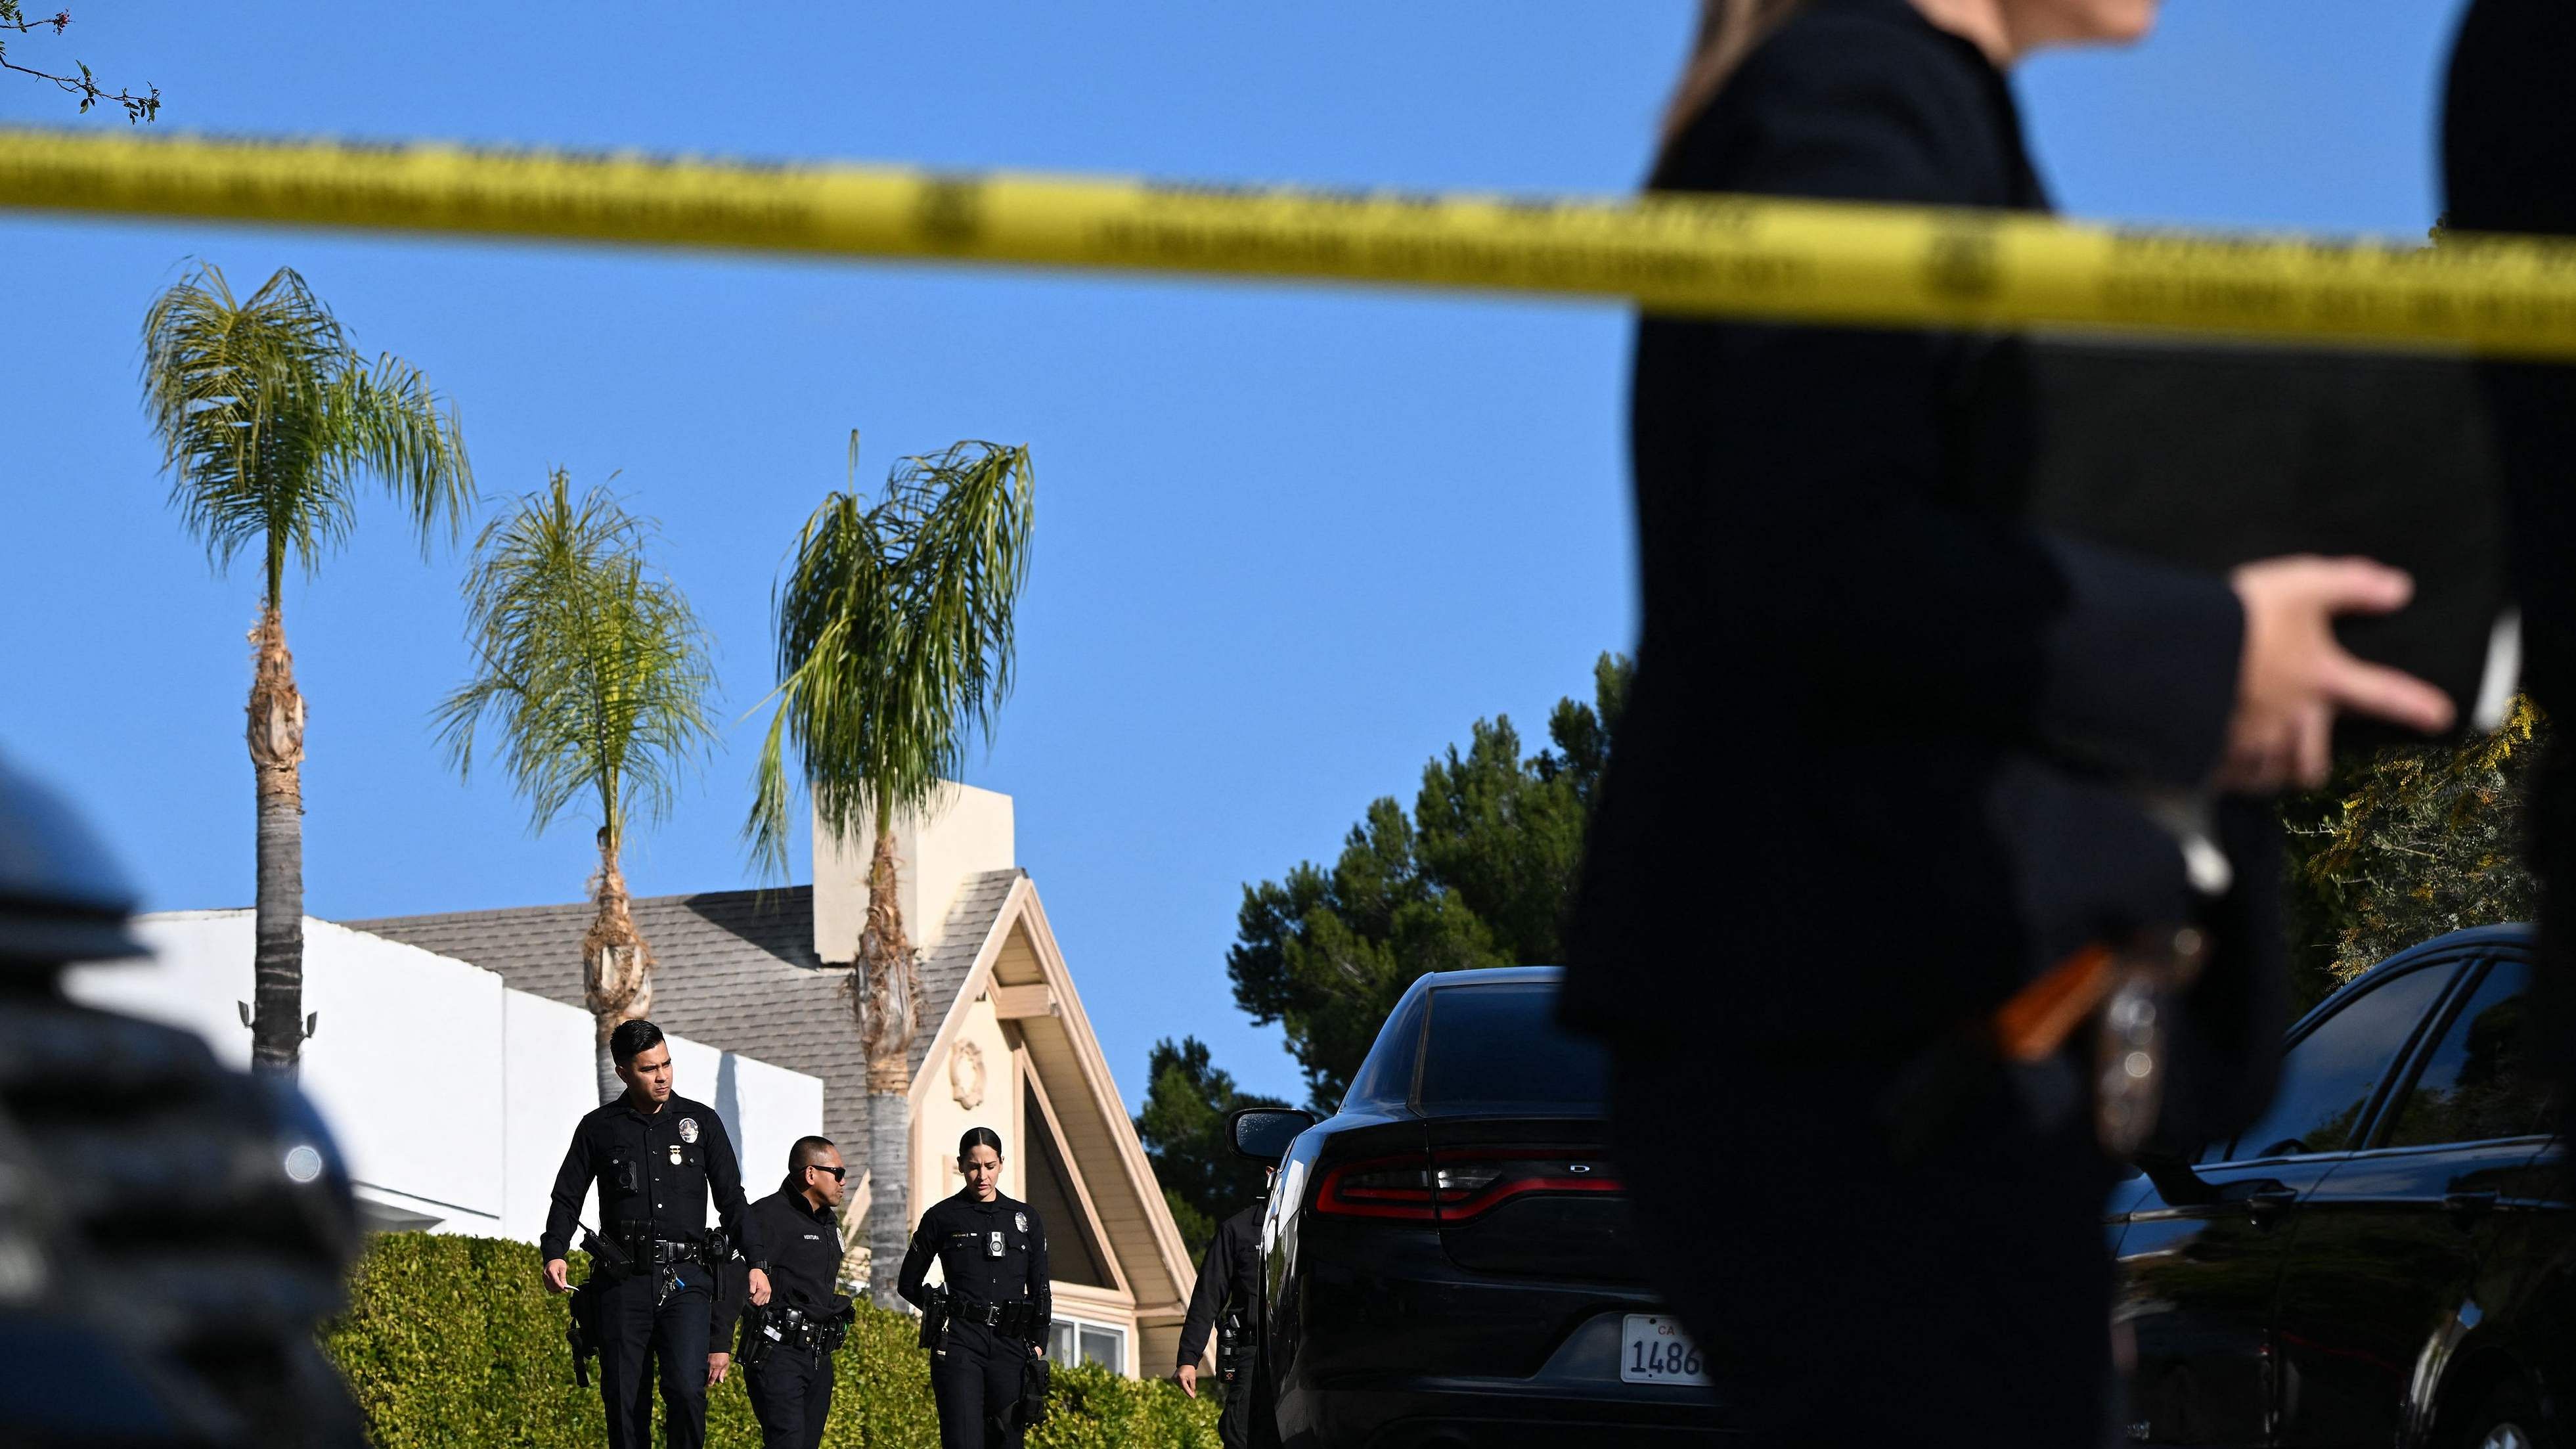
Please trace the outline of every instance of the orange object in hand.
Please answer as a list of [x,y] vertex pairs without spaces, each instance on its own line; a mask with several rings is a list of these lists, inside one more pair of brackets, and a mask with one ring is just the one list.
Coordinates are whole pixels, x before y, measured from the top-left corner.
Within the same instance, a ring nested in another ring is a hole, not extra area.
[[2098,942],[2079,949],[2008,999],[1991,1015],[1989,1026],[1997,1052],[2007,1061],[2032,1064],[2056,1053],[2075,1029],[2102,1004],[2114,986],[2114,952]]

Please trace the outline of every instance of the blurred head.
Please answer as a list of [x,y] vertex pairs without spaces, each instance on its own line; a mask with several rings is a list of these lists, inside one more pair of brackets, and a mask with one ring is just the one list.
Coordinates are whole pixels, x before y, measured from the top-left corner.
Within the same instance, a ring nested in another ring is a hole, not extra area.
[[817,1136],[799,1138],[791,1149],[789,1173],[792,1184],[819,1206],[839,1207],[846,1194],[846,1170],[836,1147],[830,1140]]
[[1998,13],[2011,46],[2008,58],[2016,59],[2038,48],[2060,45],[2125,44],[2140,40],[2153,28],[2162,0],[1915,0],[1939,24],[1941,9],[1975,9],[1990,5]]
[[997,1196],[1002,1159],[1000,1138],[991,1128],[976,1127],[968,1130],[961,1138],[959,1146],[959,1168],[966,1181],[968,1192],[978,1199],[988,1201]]
[[629,1095],[640,1104],[657,1107],[671,1098],[673,1077],[669,1050],[660,1029],[648,1020],[631,1020],[620,1023],[611,1034],[609,1043],[612,1062],[619,1078],[626,1084]]
[[[2033,50],[2056,45],[2133,42],[2148,33],[2162,0],[1911,0],[1933,24],[1976,42],[1999,65],[2009,64]],[[1807,6],[1810,0],[1703,0],[1690,56],[1663,119],[1659,147],[1667,148],[1709,102],[1748,54],[1775,30]]]

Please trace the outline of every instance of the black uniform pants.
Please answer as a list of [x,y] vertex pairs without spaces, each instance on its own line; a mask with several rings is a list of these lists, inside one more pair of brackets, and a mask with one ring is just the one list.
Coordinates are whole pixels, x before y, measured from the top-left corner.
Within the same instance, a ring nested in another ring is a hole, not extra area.
[[609,1449],[649,1449],[652,1392],[657,1368],[666,1420],[665,1443],[669,1449],[698,1449],[704,1443],[712,1277],[706,1268],[684,1263],[677,1268],[681,1285],[656,1307],[660,1273],[648,1270],[604,1284],[600,1297],[600,1378]]
[[1877,1111],[1888,1068],[1873,1062],[1773,1064],[1765,1071],[1680,1055],[1618,1062],[1612,1090],[1613,1142],[1636,1209],[1641,1265],[1704,1349],[1720,1396],[1741,1414],[1748,1446],[1871,1449],[1905,1441],[1974,1444],[1983,1449],[2097,1449],[2112,1442],[2111,1269],[2100,1220],[2113,1175],[2093,1145],[2088,1110],[2048,1128],[2032,1126],[2002,1097],[1971,1108],[1937,1149],[1912,1159],[1895,1155]]
[[946,1353],[931,1357],[931,1380],[939,1417],[941,1449],[1022,1449],[1023,1431],[1001,1427],[1017,1402],[1031,1349],[1025,1341],[1004,1336],[983,1325],[952,1322],[946,1330]]
[[1251,1406],[1254,1385],[1247,1375],[1234,1382],[1222,1385],[1223,1399],[1218,1427],[1220,1442],[1224,1449],[1249,1449]]
[[763,1449],[818,1449],[824,1434],[834,1388],[831,1358],[819,1351],[773,1348],[759,1364],[745,1370],[746,1392],[761,1428]]

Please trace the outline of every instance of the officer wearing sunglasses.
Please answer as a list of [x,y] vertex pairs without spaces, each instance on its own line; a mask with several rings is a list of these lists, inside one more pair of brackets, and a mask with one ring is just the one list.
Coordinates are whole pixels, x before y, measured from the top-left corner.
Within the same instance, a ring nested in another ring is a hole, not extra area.
[[[836,1213],[846,1194],[846,1169],[833,1142],[809,1135],[792,1146],[786,1177],[777,1193],[750,1204],[749,1215],[769,1253],[770,1298],[767,1305],[746,1307],[748,1275],[740,1263],[728,1277],[717,1309],[714,1342],[720,1350],[734,1346],[735,1319],[741,1319],[740,1350],[748,1396],[762,1429],[764,1449],[813,1449],[821,1443],[833,1392],[832,1357],[852,1317],[851,1300],[835,1291],[843,1253]],[[724,1379],[733,1356],[721,1351],[708,1355],[709,1385]]]

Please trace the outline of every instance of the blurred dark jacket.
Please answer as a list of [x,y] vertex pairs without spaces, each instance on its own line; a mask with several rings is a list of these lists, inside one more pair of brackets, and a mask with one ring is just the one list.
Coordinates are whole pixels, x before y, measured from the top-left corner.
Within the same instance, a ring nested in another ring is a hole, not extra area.
[[[2196,788],[2216,770],[2236,685],[2243,615],[2226,582],[2051,536],[2020,518],[2032,442],[2026,359],[2018,338],[1981,333],[1782,326],[1647,316],[1637,330],[1631,422],[1643,603],[1635,682],[1601,791],[1580,886],[1565,1014],[1633,1058],[1689,1053],[1749,1092],[1792,1091],[1800,1073],[1877,1071],[1997,1004],[2047,964],[2095,936],[2193,913],[2177,848],[2132,802],[2133,787]],[[1662,158],[1653,188],[2045,211],[2006,81],[1975,48],[1926,24],[1905,0],[1818,0],[1755,53]],[[2183,1133],[2215,1133],[2263,1105],[2283,1020],[2278,841],[2259,807],[2221,812],[2239,892],[2204,915],[2219,937],[2171,1116]],[[1943,285],[1979,287],[1982,233],[1966,222],[1944,248]]]

